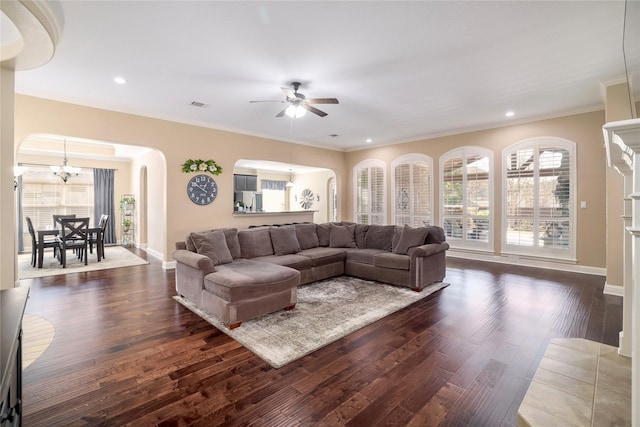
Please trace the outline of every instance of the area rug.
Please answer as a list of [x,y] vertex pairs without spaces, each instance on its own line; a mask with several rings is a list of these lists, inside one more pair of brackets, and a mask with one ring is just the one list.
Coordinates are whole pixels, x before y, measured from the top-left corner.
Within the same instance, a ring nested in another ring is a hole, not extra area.
[[43,268],[32,267],[30,263],[31,259],[31,253],[21,254],[18,257],[18,279],[26,279],[81,272],[100,270],[138,265],[148,264],[149,262],[137,256],[125,248],[120,246],[105,246],[105,258],[98,263],[94,247],[94,253],[89,255],[89,261],[87,265],[70,252],[67,257],[67,267],[63,269],[58,260],[53,257],[52,250],[48,250],[45,254],[43,262]]
[[283,310],[245,322],[238,328],[231,330],[213,316],[208,315],[180,296],[173,296],[176,300],[237,341],[275,368],[279,368],[407,306],[449,285],[441,282],[430,285],[421,292],[415,292],[409,289],[350,277],[338,277],[298,287],[298,302],[295,309],[291,311]]

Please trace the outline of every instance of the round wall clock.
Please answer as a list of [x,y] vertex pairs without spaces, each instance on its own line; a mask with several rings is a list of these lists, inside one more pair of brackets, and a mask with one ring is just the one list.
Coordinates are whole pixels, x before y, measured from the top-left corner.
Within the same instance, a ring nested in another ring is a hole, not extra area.
[[203,174],[199,174],[190,179],[187,188],[187,194],[192,202],[198,205],[207,205],[214,201],[217,195],[218,190],[216,182],[212,177]]
[[308,209],[312,206],[314,198],[314,196],[313,192],[309,189],[304,189],[301,194],[300,201],[300,203],[303,209]]

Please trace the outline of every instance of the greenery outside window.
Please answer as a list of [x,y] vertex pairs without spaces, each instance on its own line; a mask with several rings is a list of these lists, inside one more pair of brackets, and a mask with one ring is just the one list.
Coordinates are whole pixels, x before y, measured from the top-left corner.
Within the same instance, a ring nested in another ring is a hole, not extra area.
[[441,217],[441,223],[449,243],[453,247],[486,250],[492,250],[493,231],[492,210],[493,206],[492,183],[493,155],[491,151],[478,147],[463,147],[448,152],[440,159]]
[[506,149],[503,154],[503,181],[505,185],[503,207],[504,231],[502,244],[504,253],[510,253],[575,260],[575,143],[559,138],[545,137],[526,140]]

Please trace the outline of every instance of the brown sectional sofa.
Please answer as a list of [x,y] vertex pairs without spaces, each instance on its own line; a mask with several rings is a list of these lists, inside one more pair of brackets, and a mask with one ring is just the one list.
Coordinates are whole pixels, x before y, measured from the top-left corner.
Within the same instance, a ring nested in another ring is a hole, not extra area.
[[192,233],[182,242],[177,242],[173,255],[176,262],[176,288],[178,293],[201,309],[219,319],[231,328],[237,327],[243,321],[282,309],[293,309],[297,301],[296,286],[344,274],[406,287],[417,291],[445,277],[445,251],[449,248],[442,228],[435,226],[414,228],[406,226],[356,224],[347,222],[319,224],[307,223],[278,226],[263,226],[240,230],[229,228]]

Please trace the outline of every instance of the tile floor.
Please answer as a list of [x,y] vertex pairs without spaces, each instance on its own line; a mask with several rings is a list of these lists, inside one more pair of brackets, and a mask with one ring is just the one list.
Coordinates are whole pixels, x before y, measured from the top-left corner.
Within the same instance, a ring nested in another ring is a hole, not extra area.
[[631,426],[631,359],[620,355],[615,347],[583,339],[553,339],[547,349],[518,411],[518,427],[577,426]]

